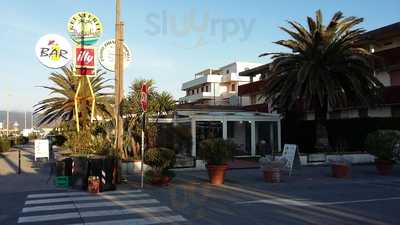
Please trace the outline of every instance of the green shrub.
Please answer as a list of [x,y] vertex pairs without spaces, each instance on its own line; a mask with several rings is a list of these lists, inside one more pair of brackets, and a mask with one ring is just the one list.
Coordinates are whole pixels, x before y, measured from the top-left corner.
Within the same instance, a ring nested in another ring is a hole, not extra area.
[[370,154],[375,155],[378,159],[383,160],[393,160],[394,156],[394,147],[395,145],[400,143],[400,131],[394,130],[378,130],[376,131],[371,133],[367,136],[365,144],[367,150]]
[[226,140],[219,138],[215,139],[209,139],[203,140],[200,144],[199,158],[207,162],[207,164],[212,165],[222,165],[224,164],[232,158],[232,153],[235,149],[236,148],[236,144],[229,140]]
[[4,152],[8,151],[11,147],[11,143],[10,141],[6,139],[0,138],[0,152]]
[[144,155],[144,162],[151,167],[152,167],[152,171],[154,174],[161,175],[165,173],[170,168],[172,168],[175,163],[175,153],[173,150],[166,148],[151,148],[147,150],[146,151]]

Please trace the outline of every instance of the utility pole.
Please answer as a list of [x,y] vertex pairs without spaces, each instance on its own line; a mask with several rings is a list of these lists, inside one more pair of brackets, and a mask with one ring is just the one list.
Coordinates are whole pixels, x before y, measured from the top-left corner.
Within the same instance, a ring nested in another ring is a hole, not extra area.
[[121,9],[121,5],[120,0],[116,0],[116,9],[115,40],[116,44],[115,51],[115,110],[116,128],[115,126],[116,132],[115,131],[116,139],[116,149],[121,157],[123,153],[123,120],[120,114],[120,106],[123,99],[123,51],[123,43],[124,39],[123,34],[123,23],[121,20],[121,14],[120,16]]

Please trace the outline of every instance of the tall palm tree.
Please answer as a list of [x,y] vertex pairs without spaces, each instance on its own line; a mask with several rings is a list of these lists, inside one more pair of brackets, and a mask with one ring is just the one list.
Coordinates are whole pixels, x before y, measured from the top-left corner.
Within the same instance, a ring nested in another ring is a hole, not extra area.
[[344,17],[342,12],[335,13],[327,26],[323,25],[321,10],[317,10],[315,19],[308,17],[307,21],[308,29],[297,22],[288,21],[292,29],[281,27],[291,38],[287,40],[280,40],[275,43],[292,51],[288,53],[265,53],[259,56],[272,55],[272,72],[266,83],[265,94],[266,99],[271,101],[274,107],[283,112],[289,111],[300,99],[307,108],[315,112],[317,127],[317,140],[316,147],[328,147],[322,140],[327,140],[325,124],[329,107],[367,106],[372,105],[378,91],[383,85],[374,75],[374,59],[368,51],[358,45],[365,31],[360,28],[356,28],[364,19],[353,17]]
[[[50,97],[41,101],[35,105],[34,113],[38,115],[39,118],[38,125],[49,124],[58,121],[72,121],[74,118],[75,107],[74,100],[78,85],[79,78],[73,75],[73,67],[63,67],[60,72],[51,73],[49,78],[53,84],[52,86],[40,86],[46,89],[50,90]],[[106,93],[105,90],[113,88],[113,86],[107,84],[108,80],[104,78],[105,72],[98,70],[95,77],[90,77],[96,100],[96,116],[99,116],[103,118],[109,118],[113,114],[112,104],[113,100],[112,97],[112,93]],[[80,120],[85,123],[89,120],[91,113],[91,95],[85,79],[84,78],[84,83],[80,91],[79,104]]]

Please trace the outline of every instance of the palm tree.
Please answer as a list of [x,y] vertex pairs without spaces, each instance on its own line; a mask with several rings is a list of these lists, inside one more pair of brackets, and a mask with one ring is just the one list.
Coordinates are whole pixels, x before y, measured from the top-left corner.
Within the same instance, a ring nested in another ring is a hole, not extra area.
[[[38,115],[39,118],[38,125],[49,124],[58,121],[71,121],[74,119],[75,111],[75,106],[74,101],[79,79],[74,75],[72,67],[63,67],[61,69],[62,73],[57,72],[51,73],[49,79],[53,82],[53,86],[40,86],[46,89],[50,90],[51,97],[43,100],[36,104],[34,113]],[[90,78],[96,99],[96,116],[103,118],[107,118],[111,117],[113,112],[112,105],[113,99],[111,93],[106,93],[105,90],[113,88],[113,86],[107,84],[108,80],[104,78],[105,72],[98,70],[95,76]],[[84,78],[84,83],[80,91],[79,104],[80,119],[83,123],[82,126],[85,126],[85,122],[89,121],[91,113],[91,95],[85,79]]]
[[292,38],[288,40],[281,40],[274,43],[289,49],[291,53],[265,53],[259,56],[271,55],[273,60],[271,64],[272,70],[264,92],[266,99],[271,101],[273,106],[283,112],[289,112],[299,100],[303,101],[307,109],[314,111],[317,127],[317,140],[316,147],[327,147],[328,142],[322,143],[323,139],[327,140],[326,124],[328,109],[332,107],[367,106],[373,104],[379,89],[384,86],[374,75],[374,58],[367,50],[357,45],[363,37],[365,30],[355,27],[361,23],[364,19],[355,17],[344,17],[342,12],[335,13],[328,25],[324,26],[321,10],[317,10],[315,19],[307,17],[308,29],[297,22],[289,21],[292,29],[280,28]]

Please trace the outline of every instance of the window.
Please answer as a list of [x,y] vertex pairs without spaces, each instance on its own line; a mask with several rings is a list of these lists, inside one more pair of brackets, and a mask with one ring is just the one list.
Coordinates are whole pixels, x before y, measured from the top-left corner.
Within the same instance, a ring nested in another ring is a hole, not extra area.
[[190,95],[190,91],[188,89],[186,92],[187,97],[188,96]]
[[231,86],[231,91],[236,91],[236,86],[237,85],[233,84]]
[[230,70],[228,70],[230,69],[226,70],[226,74],[229,74]]
[[256,104],[257,100],[257,96],[255,95],[251,95],[250,98],[250,104],[252,105]]
[[204,92],[204,87],[201,87],[201,92]]
[[192,90],[192,95],[194,95],[194,90]]
[[210,92],[209,91],[208,85],[204,86],[206,87],[206,92]]

